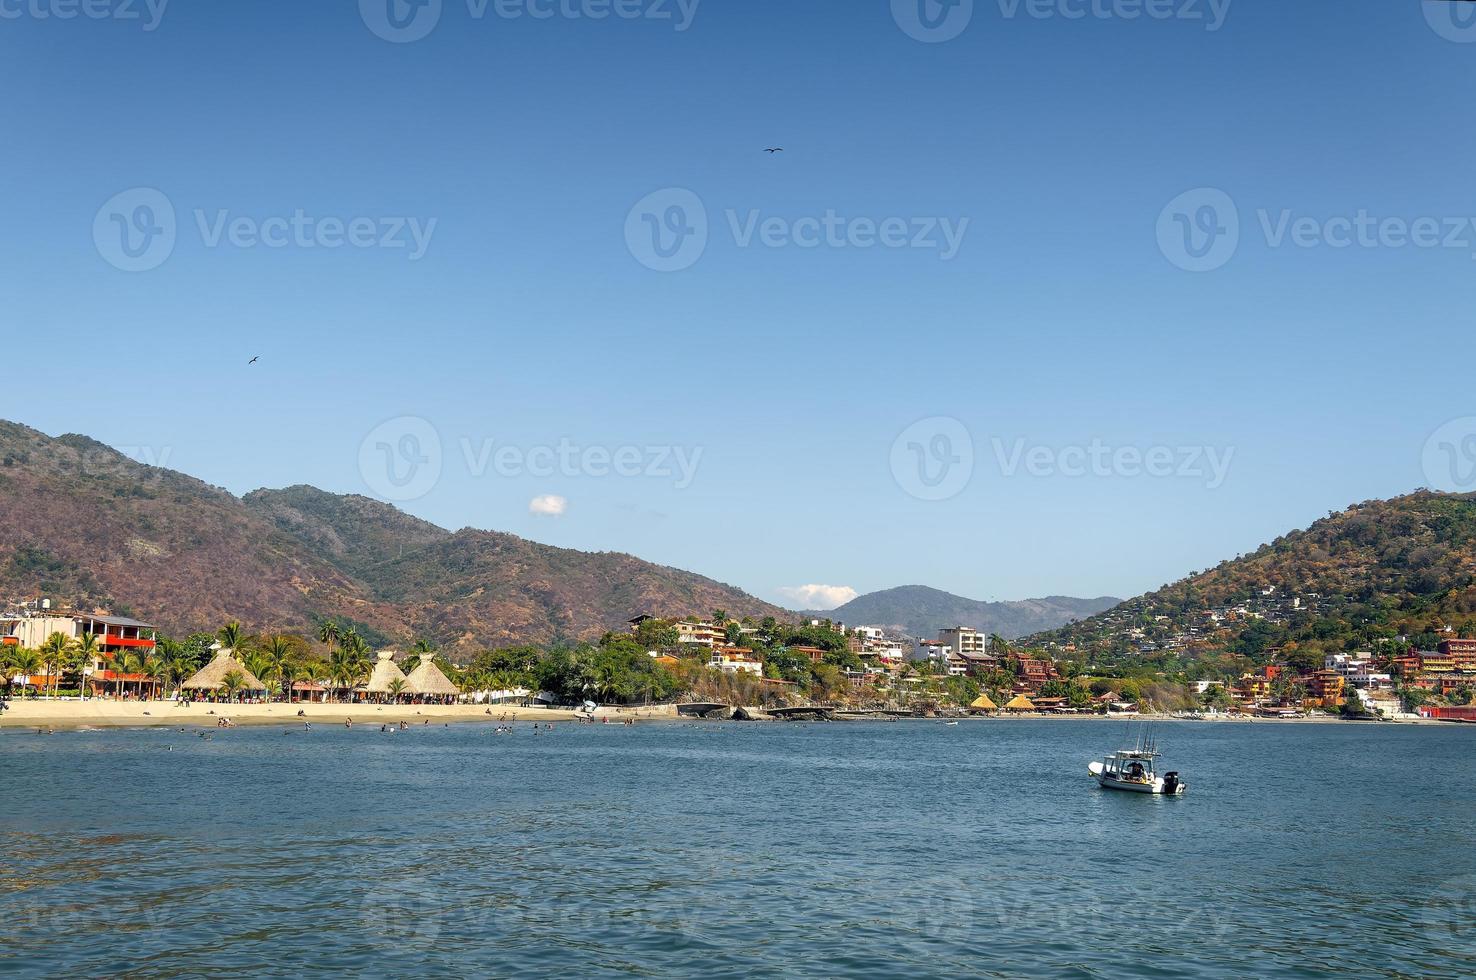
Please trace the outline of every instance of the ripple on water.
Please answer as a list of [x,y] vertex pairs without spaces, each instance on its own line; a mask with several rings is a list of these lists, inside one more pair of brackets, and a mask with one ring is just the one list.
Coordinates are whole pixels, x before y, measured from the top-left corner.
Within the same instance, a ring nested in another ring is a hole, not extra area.
[[[541,976],[557,971],[638,976],[703,975],[1178,977],[1365,975],[1471,976],[1476,970],[1476,841],[1469,817],[1476,798],[1475,732],[1440,728],[1166,725],[1162,740],[1192,788],[1181,800],[1102,793],[1081,775],[1086,761],[1118,741],[1121,725],[1018,722],[945,728],[933,725],[567,727],[550,736],[489,739],[480,726],[411,731],[387,740],[373,731],[326,730],[289,740],[273,729],[237,729],[207,741],[170,731],[100,732],[6,742],[6,805],[0,808],[1,957],[9,974],[168,977],[225,970],[280,977],[329,972]],[[1400,782],[1364,778],[1369,768],[1415,757],[1423,764]]]

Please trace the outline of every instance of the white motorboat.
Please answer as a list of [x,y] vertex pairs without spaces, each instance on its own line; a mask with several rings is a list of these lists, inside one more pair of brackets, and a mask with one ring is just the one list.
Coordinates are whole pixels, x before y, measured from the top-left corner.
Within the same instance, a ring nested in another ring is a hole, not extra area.
[[1156,772],[1155,760],[1159,757],[1154,740],[1146,732],[1135,748],[1120,750],[1105,756],[1103,760],[1089,763],[1088,770],[1103,788],[1142,793],[1177,796],[1184,794],[1186,786],[1177,772],[1167,772],[1161,777]]

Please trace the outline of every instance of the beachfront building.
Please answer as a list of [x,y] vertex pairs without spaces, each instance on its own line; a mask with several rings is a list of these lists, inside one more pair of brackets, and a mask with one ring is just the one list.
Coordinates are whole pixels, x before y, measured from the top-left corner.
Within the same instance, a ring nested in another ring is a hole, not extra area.
[[939,629],[937,642],[949,648],[957,655],[975,654],[982,655],[987,654],[987,636],[982,631],[962,626],[956,626],[951,628]]
[[449,703],[460,697],[460,690],[441,670],[435,663],[433,657],[428,653],[422,655],[418,664],[407,676],[410,692],[418,703]]
[[309,680],[292,681],[290,699],[294,702],[305,702],[314,703],[327,701],[328,688],[322,684]]
[[1004,710],[1011,712],[1032,712],[1036,710],[1035,704],[1028,698],[1021,694],[1015,696],[1005,704]]
[[710,667],[732,674],[745,674],[758,677],[763,675],[763,663],[753,655],[753,650],[749,648],[729,646],[716,649],[709,663]]
[[981,694],[973,700],[967,708],[971,713],[984,714],[995,713],[998,709],[997,705],[985,694]]
[[969,672],[969,664],[965,657],[959,654],[950,646],[940,641],[921,641],[918,646],[916,659],[933,664],[936,670],[955,676],[963,676]]
[[394,661],[396,650],[383,650],[378,652],[376,661],[367,680],[354,689],[356,700],[379,701],[393,700],[411,693],[409,679]]
[[[77,643],[87,636],[92,636],[96,652],[89,662],[81,665],[80,676],[69,668],[62,673],[72,673],[77,686],[89,689],[95,695],[147,697],[156,694],[157,680],[146,673],[121,670],[120,658],[127,653],[146,654],[154,651],[157,627],[139,620],[100,613],[84,615],[51,611],[49,604],[0,618],[0,645],[40,650],[54,635],[61,635],[70,643]],[[56,677],[36,675],[14,683],[42,688],[59,686],[65,681],[60,673]]]
[[1016,672],[1025,684],[1032,689],[1037,689],[1048,681],[1056,679],[1058,675],[1052,660],[1027,658],[1022,657],[1016,660],[1018,667]]
[[228,677],[237,674],[235,696],[264,696],[268,687],[237,659],[234,650],[216,643],[210,648],[216,651],[214,658],[181,685],[181,691],[194,695],[217,697],[227,693]]
[[1309,698],[1314,700],[1322,707],[1336,707],[1344,703],[1345,678],[1335,670],[1324,669],[1309,676],[1306,683]]
[[675,624],[679,644],[690,644],[704,646],[709,648],[726,643],[727,633],[724,627],[705,621],[680,621]]
[[1451,663],[1455,669],[1467,669],[1476,670],[1476,639],[1451,639],[1440,642],[1439,647],[1439,654]]
[[61,633],[68,641],[79,641],[85,635],[93,635],[102,660],[112,661],[119,652],[131,650],[150,653],[155,647],[157,630],[153,625],[134,619],[103,614],[82,615],[68,614],[53,614],[44,610],[41,614],[10,616],[0,620],[0,643],[34,649],[42,647],[53,634]]

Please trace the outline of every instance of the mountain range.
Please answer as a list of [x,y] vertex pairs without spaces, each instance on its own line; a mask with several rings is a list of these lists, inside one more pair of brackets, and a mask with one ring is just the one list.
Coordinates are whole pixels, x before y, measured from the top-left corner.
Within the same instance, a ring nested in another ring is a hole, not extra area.
[[1368,649],[1384,639],[1427,648],[1453,632],[1476,633],[1476,494],[1448,494],[1424,490],[1395,498],[1357,503],[1242,555],[1083,620],[1027,638],[1030,644],[1072,646],[1090,658],[1153,655],[1228,655],[1261,659],[1275,649],[1319,665],[1321,653]]
[[[0,421],[0,596],[12,599],[45,596],[140,617],[175,635],[211,629],[237,619],[250,631],[310,633],[326,618],[353,625],[373,643],[401,643],[416,637],[431,638],[453,653],[503,645],[591,640],[640,613],[666,617],[702,615],[720,607],[735,616],[795,618],[799,615],[707,577],[617,553],[593,553],[553,547],[495,531],[442,528],[367,497],[334,494],[308,486],[258,490],[240,497],[176,471],[143,464],[91,438],[71,434],[53,437],[17,423]],[[919,585],[860,596],[839,609],[815,614],[857,625],[882,625],[924,637],[944,626],[965,625],[1014,637],[1070,622],[1112,605],[1116,600],[1057,597],[1010,602],[982,603]]]
[[236,619],[252,631],[312,632],[326,617],[357,626],[371,642],[387,643],[428,636],[454,652],[522,642],[550,643],[593,639],[639,613],[667,616],[703,614],[720,607],[737,616],[791,616],[786,610],[703,576],[616,553],[587,553],[535,543],[509,534],[469,529],[451,532],[365,497],[336,495],[307,486],[257,491],[241,498],[178,472],[142,464],[90,438],[71,434],[53,438],[17,423],[0,421],[0,595],[22,599],[39,593],[142,618],[175,635],[214,628]]
[[876,626],[889,628],[917,638],[932,638],[939,628],[965,626],[1013,639],[1093,615],[1117,605],[1121,600],[1113,597],[1086,599],[1058,596],[1012,601],[989,602],[970,599],[925,586],[910,585],[864,594],[832,610],[805,614],[814,617],[825,617],[854,626]]

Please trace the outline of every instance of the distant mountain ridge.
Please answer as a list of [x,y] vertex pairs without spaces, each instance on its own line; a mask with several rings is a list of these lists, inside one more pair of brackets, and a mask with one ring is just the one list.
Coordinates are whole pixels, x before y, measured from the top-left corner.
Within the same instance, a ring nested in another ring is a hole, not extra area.
[[1013,639],[1093,615],[1116,605],[1121,601],[1113,596],[1088,599],[1058,596],[1012,601],[990,602],[970,599],[926,586],[908,585],[862,595],[833,610],[808,612],[806,616],[836,619],[850,626],[872,625],[894,628],[918,638],[932,638],[938,629],[955,626],[965,626]]
[[38,593],[136,615],[174,634],[213,629],[234,618],[253,631],[312,632],[325,617],[353,623],[377,643],[430,637],[455,652],[525,642],[547,643],[594,639],[640,612],[661,616],[701,615],[720,607],[735,615],[790,617],[791,613],[710,578],[620,554],[578,552],[489,531],[448,531],[365,497],[333,494],[307,486],[255,491],[241,498],[175,471],[141,464],[101,443],[77,434],[52,437],[17,423],[0,421],[0,597],[21,598]]
[[1370,648],[1377,641],[1402,635],[1433,645],[1446,629],[1476,629],[1476,495],[1421,491],[1395,498],[1357,503],[1206,571],[1192,575],[1079,622],[1030,636],[1029,643],[1074,647],[1087,656],[1129,657],[1160,653],[1221,654],[1259,658],[1275,649],[1293,650],[1319,664],[1321,653]]

